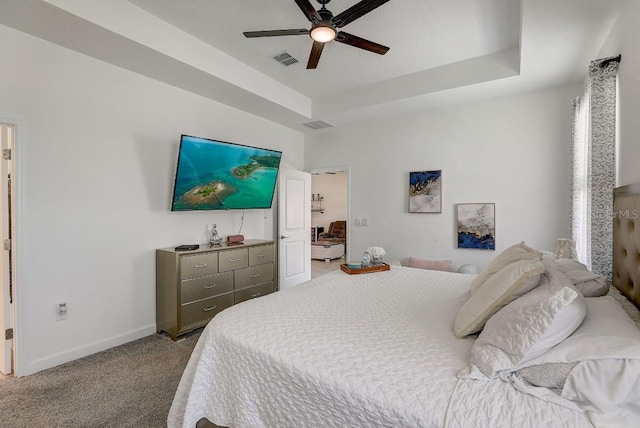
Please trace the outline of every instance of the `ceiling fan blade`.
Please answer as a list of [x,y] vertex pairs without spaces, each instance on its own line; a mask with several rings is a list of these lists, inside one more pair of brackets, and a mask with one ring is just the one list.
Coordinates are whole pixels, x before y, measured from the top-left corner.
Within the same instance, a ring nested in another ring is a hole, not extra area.
[[323,20],[322,18],[310,2],[309,0],[295,0],[296,4],[298,5],[305,15],[309,21],[315,24]]
[[340,32],[335,40],[339,42],[343,43],[362,49],[376,53],[382,55],[384,55],[390,48],[368,40],[359,37],[345,32]]
[[339,14],[335,16],[332,20],[336,27],[340,28],[370,12],[373,10],[389,1],[390,0],[363,0]]
[[255,31],[251,31],[243,32],[244,36],[248,38],[263,37],[280,36],[301,35],[305,35],[309,34],[309,29],[287,29],[285,30],[275,30]]
[[323,49],[325,44],[320,42],[314,41],[309,58],[308,63],[306,69],[315,69],[317,66]]

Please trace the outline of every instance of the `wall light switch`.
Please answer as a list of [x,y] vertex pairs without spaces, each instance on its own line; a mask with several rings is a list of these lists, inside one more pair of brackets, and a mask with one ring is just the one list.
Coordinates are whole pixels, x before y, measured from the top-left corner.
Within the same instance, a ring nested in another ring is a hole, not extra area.
[[361,219],[359,218],[355,218],[354,222],[355,226],[359,226],[363,225],[361,223]]
[[368,227],[369,225],[368,218],[362,218],[361,221],[361,225],[365,227]]

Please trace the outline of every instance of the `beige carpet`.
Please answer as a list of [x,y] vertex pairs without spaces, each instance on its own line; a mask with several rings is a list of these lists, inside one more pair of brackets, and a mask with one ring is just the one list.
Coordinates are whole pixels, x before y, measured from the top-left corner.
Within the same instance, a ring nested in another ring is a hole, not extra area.
[[172,342],[168,336],[157,334],[32,375],[20,379],[9,377],[0,379],[0,426],[10,428],[41,428],[103,427],[107,428],[134,427],[155,428],[166,427],[166,418],[181,375],[201,331],[197,330],[178,343]]

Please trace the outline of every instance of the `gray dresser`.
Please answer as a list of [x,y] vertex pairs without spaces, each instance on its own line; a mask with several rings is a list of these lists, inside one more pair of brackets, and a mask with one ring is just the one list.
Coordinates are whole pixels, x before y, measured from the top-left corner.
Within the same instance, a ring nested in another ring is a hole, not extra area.
[[156,328],[158,332],[166,331],[174,341],[181,335],[205,325],[219,312],[232,305],[276,291],[276,262],[275,245],[274,241],[258,240],[246,240],[243,244],[218,247],[201,246],[200,249],[189,251],[176,251],[172,248],[156,249]]

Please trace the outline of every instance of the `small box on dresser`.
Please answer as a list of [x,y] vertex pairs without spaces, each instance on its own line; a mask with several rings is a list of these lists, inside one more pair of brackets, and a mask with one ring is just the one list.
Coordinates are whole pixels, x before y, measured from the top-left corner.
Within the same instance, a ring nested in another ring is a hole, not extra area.
[[156,328],[158,332],[166,331],[174,341],[181,335],[205,325],[218,313],[229,306],[276,291],[275,242],[266,240],[246,240],[243,244],[214,247],[203,246],[198,249],[190,251],[177,251],[173,248],[156,249]]

